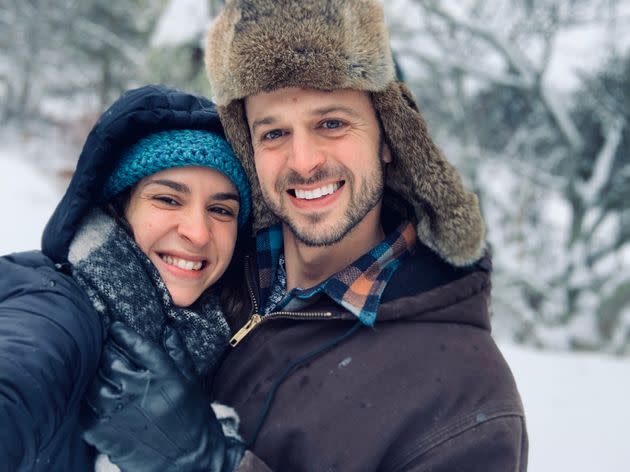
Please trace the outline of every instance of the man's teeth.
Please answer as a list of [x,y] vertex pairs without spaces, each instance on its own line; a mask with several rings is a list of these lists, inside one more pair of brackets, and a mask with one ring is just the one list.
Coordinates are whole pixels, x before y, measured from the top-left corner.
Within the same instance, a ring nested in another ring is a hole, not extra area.
[[161,255],[162,259],[168,264],[175,266],[182,269],[189,270],[194,270],[198,271],[202,268],[203,264],[201,261],[195,262],[179,258],[174,257],[167,255]]
[[319,198],[333,193],[340,187],[340,183],[334,183],[326,186],[311,190],[305,190],[295,189],[295,194],[297,198],[309,200]]

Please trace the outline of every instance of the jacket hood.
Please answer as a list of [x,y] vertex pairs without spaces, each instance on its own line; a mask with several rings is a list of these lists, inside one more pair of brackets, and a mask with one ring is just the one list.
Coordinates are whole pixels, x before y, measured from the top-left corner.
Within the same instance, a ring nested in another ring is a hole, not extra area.
[[210,131],[224,137],[224,133],[214,104],[207,99],[160,85],[149,85],[126,92],[104,112],[89,134],[79,157],[76,169],[65,193],[46,226],[42,238],[42,251],[55,262],[62,263],[67,261],[68,249],[82,219],[90,209],[99,204],[105,183],[121,157],[122,151],[147,135],[166,130],[179,129],[198,129]]
[[353,89],[368,92],[383,128],[385,141],[392,151],[393,161],[388,167],[385,185],[403,196],[414,207],[418,222],[417,228],[419,240],[435,251],[444,259],[457,266],[470,265],[482,256],[485,245],[485,228],[476,195],[465,188],[459,174],[431,139],[425,122],[411,93],[404,83],[397,81],[381,2],[376,0],[228,0],[224,9],[214,22],[209,32],[205,59],[207,74],[212,87],[227,137],[248,174],[252,185],[253,207],[253,229],[257,231],[278,221],[265,203],[256,177],[251,140],[243,104],[244,97],[294,86],[326,90]]
[[488,253],[476,263],[465,268],[458,268],[441,261],[439,257],[428,248],[420,245],[414,254],[407,259],[397,270],[387,286],[382,298],[377,318],[377,324],[393,321],[400,321],[430,323],[444,323],[473,326],[489,332],[491,328],[489,311],[491,292],[491,258]]

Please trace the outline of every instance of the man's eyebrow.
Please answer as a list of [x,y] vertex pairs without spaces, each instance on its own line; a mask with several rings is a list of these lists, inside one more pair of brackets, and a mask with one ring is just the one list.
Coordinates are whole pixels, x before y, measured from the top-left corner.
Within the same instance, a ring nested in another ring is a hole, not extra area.
[[144,188],[145,187],[151,184],[156,184],[165,186],[170,188],[178,192],[190,194],[191,193],[190,189],[187,185],[168,179],[150,179],[144,184]]
[[356,111],[352,108],[341,105],[330,105],[332,106],[323,107],[315,109],[311,112],[311,115],[320,116],[326,115],[332,113],[340,112],[358,118],[362,116]]
[[276,122],[275,118],[271,116],[268,116],[263,118],[256,120],[252,123],[252,134],[254,134],[257,128],[264,125],[271,125]]

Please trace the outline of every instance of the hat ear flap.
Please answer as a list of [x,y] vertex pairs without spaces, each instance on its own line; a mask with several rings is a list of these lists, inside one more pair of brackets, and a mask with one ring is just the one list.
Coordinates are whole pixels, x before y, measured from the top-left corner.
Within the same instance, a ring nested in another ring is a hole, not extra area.
[[388,167],[386,185],[404,197],[414,207],[418,220],[417,229],[420,240],[454,265],[461,266],[471,264],[481,257],[485,244],[485,228],[476,194],[466,190],[457,171],[445,158],[429,136],[426,124],[410,91],[403,82],[391,82],[383,92],[372,93],[373,104],[382,122],[386,141],[393,154],[393,161]]
[[253,149],[249,129],[247,122],[243,100],[234,100],[225,106],[219,106],[218,110],[224,129],[226,137],[232,146],[235,153],[241,162],[250,183],[251,188],[252,208],[252,229],[254,234],[261,229],[268,227],[279,221],[269,209],[264,200],[258,178],[256,172]]

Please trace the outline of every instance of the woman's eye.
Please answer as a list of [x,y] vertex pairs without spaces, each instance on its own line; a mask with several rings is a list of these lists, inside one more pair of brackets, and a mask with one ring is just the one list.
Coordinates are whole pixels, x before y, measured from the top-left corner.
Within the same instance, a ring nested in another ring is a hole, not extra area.
[[329,129],[337,129],[343,126],[343,122],[339,120],[330,119],[332,120],[327,120],[323,122],[321,126],[324,128]]
[[263,134],[263,140],[273,140],[279,138],[283,136],[283,132],[280,130],[272,130]]
[[210,212],[226,217],[231,217],[235,216],[236,213],[232,210],[228,208],[222,207],[210,207],[209,210]]
[[178,201],[171,197],[165,196],[155,196],[154,199],[160,202],[170,206],[175,206],[180,205]]

